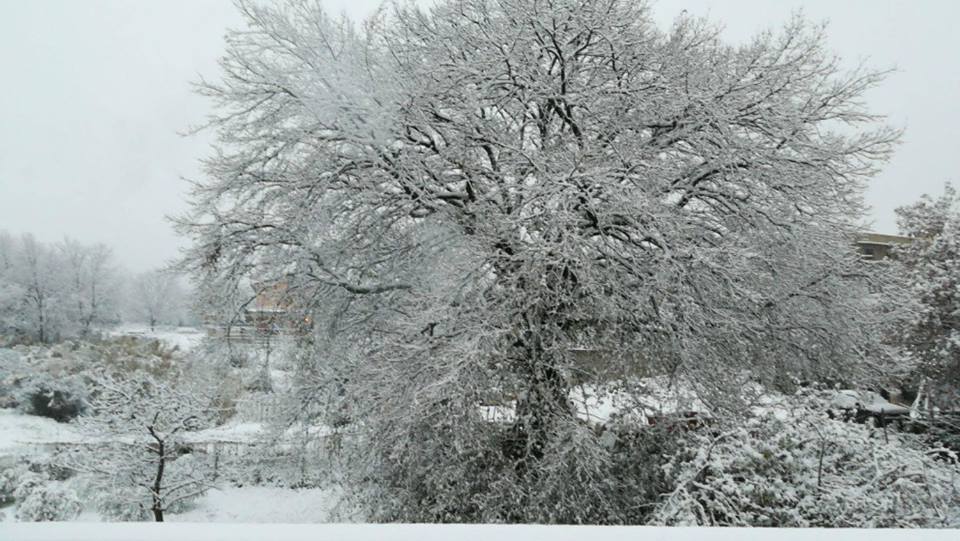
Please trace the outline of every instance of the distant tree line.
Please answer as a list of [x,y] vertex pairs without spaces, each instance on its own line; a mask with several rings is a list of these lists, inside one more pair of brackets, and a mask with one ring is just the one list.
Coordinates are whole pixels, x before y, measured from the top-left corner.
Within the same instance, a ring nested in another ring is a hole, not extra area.
[[182,324],[191,318],[185,307],[185,290],[176,274],[160,269],[133,274],[124,271],[118,264],[111,248],[103,244],[84,244],[68,237],[58,243],[43,243],[29,233],[18,237],[0,230],[0,342],[30,342],[51,343],[67,337],[88,336],[106,326],[126,322],[141,322],[154,327],[159,324]]

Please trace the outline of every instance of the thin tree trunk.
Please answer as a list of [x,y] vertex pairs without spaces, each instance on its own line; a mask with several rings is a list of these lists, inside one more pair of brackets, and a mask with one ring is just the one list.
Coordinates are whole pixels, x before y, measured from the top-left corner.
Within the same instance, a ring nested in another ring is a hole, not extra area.
[[162,500],[160,496],[162,488],[162,483],[165,466],[165,445],[163,440],[158,437],[152,426],[147,429],[157,442],[157,451],[158,457],[157,466],[157,470],[152,488],[152,503],[151,511],[152,511],[156,522],[164,522]]
[[40,343],[46,343],[45,323],[44,316],[44,309],[43,302],[42,298],[38,298],[38,309],[39,339]]

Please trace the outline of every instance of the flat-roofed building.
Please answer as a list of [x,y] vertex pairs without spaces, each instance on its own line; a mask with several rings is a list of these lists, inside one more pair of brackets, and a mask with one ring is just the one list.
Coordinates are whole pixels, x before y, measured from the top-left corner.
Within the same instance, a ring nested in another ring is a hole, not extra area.
[[864,258],[869,261],[877,261],[891,257],[894,247],[908,245],[913,242],[912,238],[903,236],[882,234],[870,232],[859,233],[856,242],[857,249]]

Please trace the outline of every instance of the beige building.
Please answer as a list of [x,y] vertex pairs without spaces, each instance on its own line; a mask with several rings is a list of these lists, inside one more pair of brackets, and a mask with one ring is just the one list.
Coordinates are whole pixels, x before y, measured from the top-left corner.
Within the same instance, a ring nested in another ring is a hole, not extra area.
[[859,233],[856,244],[858,250],[865,260],[876,261],[890,257],[894,247],[908,245],[913,241],[913,238],[895,235],[889,235],[869,232]]

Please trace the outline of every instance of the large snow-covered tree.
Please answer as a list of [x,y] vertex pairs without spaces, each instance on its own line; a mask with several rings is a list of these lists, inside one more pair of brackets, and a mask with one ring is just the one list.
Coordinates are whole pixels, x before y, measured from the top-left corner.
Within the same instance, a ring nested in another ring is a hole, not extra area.
[[[382,12],[360,26],[329,18],[313,2],[291,1],[269,6],[240,2],[249,28],[229,34],[222,80],[199,85],[219,106],[212,123],[222,144],[193,191],[193,210],[178,226],[195,240],[186,260],[208,291],[236,291],[242,280],[285,284],[292,308],[309,315],[321,351],[315,372],[329,374],[352,416],[364,419],[357,429],[372,436],[357,448],[354,462],[388,491],[378,505],[380,519],[463,520],[629,521],[602,478],[608,453],[573,413],[568,401],[574,380],[616,387],[641,374],[666,373],[683,379],[713,406],[735,409],[741,384],[752,377],[768,383],[798,378],[847,379],[875,373],[886,357],[878,336],[888,314],[880,313],[883,266],[863,266],[851,248],[865,181],[889,152],[898,135],[863,107],[860,97],[883,76],[863,68],[847,72],[825,46],[823,29],[796,19],[741,46],[730,46],[704,21],[682,17],[666,32],[654,26],[646,4],[630,0],[442,0],[428,12],[410,6]],[[494,437],[475,407],[492,396],[514,398],[516,416],[505,432]],[[597,360],[587,369],[577,356],[586,349]]]
[[948,183],[943,194],[935,199],[925,194],[918,202],[897,208],[898,223],[901,233],[914,238],[913,242],[897,250],[897,257],[904,264],[912,290],[920,305],[920,309],[910,324],[904,327],[902,335],[904,346],[918,361],[918,368],[922,376],[929,379],[928,388],[934,390],[935,398],[956,404],[960,399],[957,394],[960,390],[960,194]]

